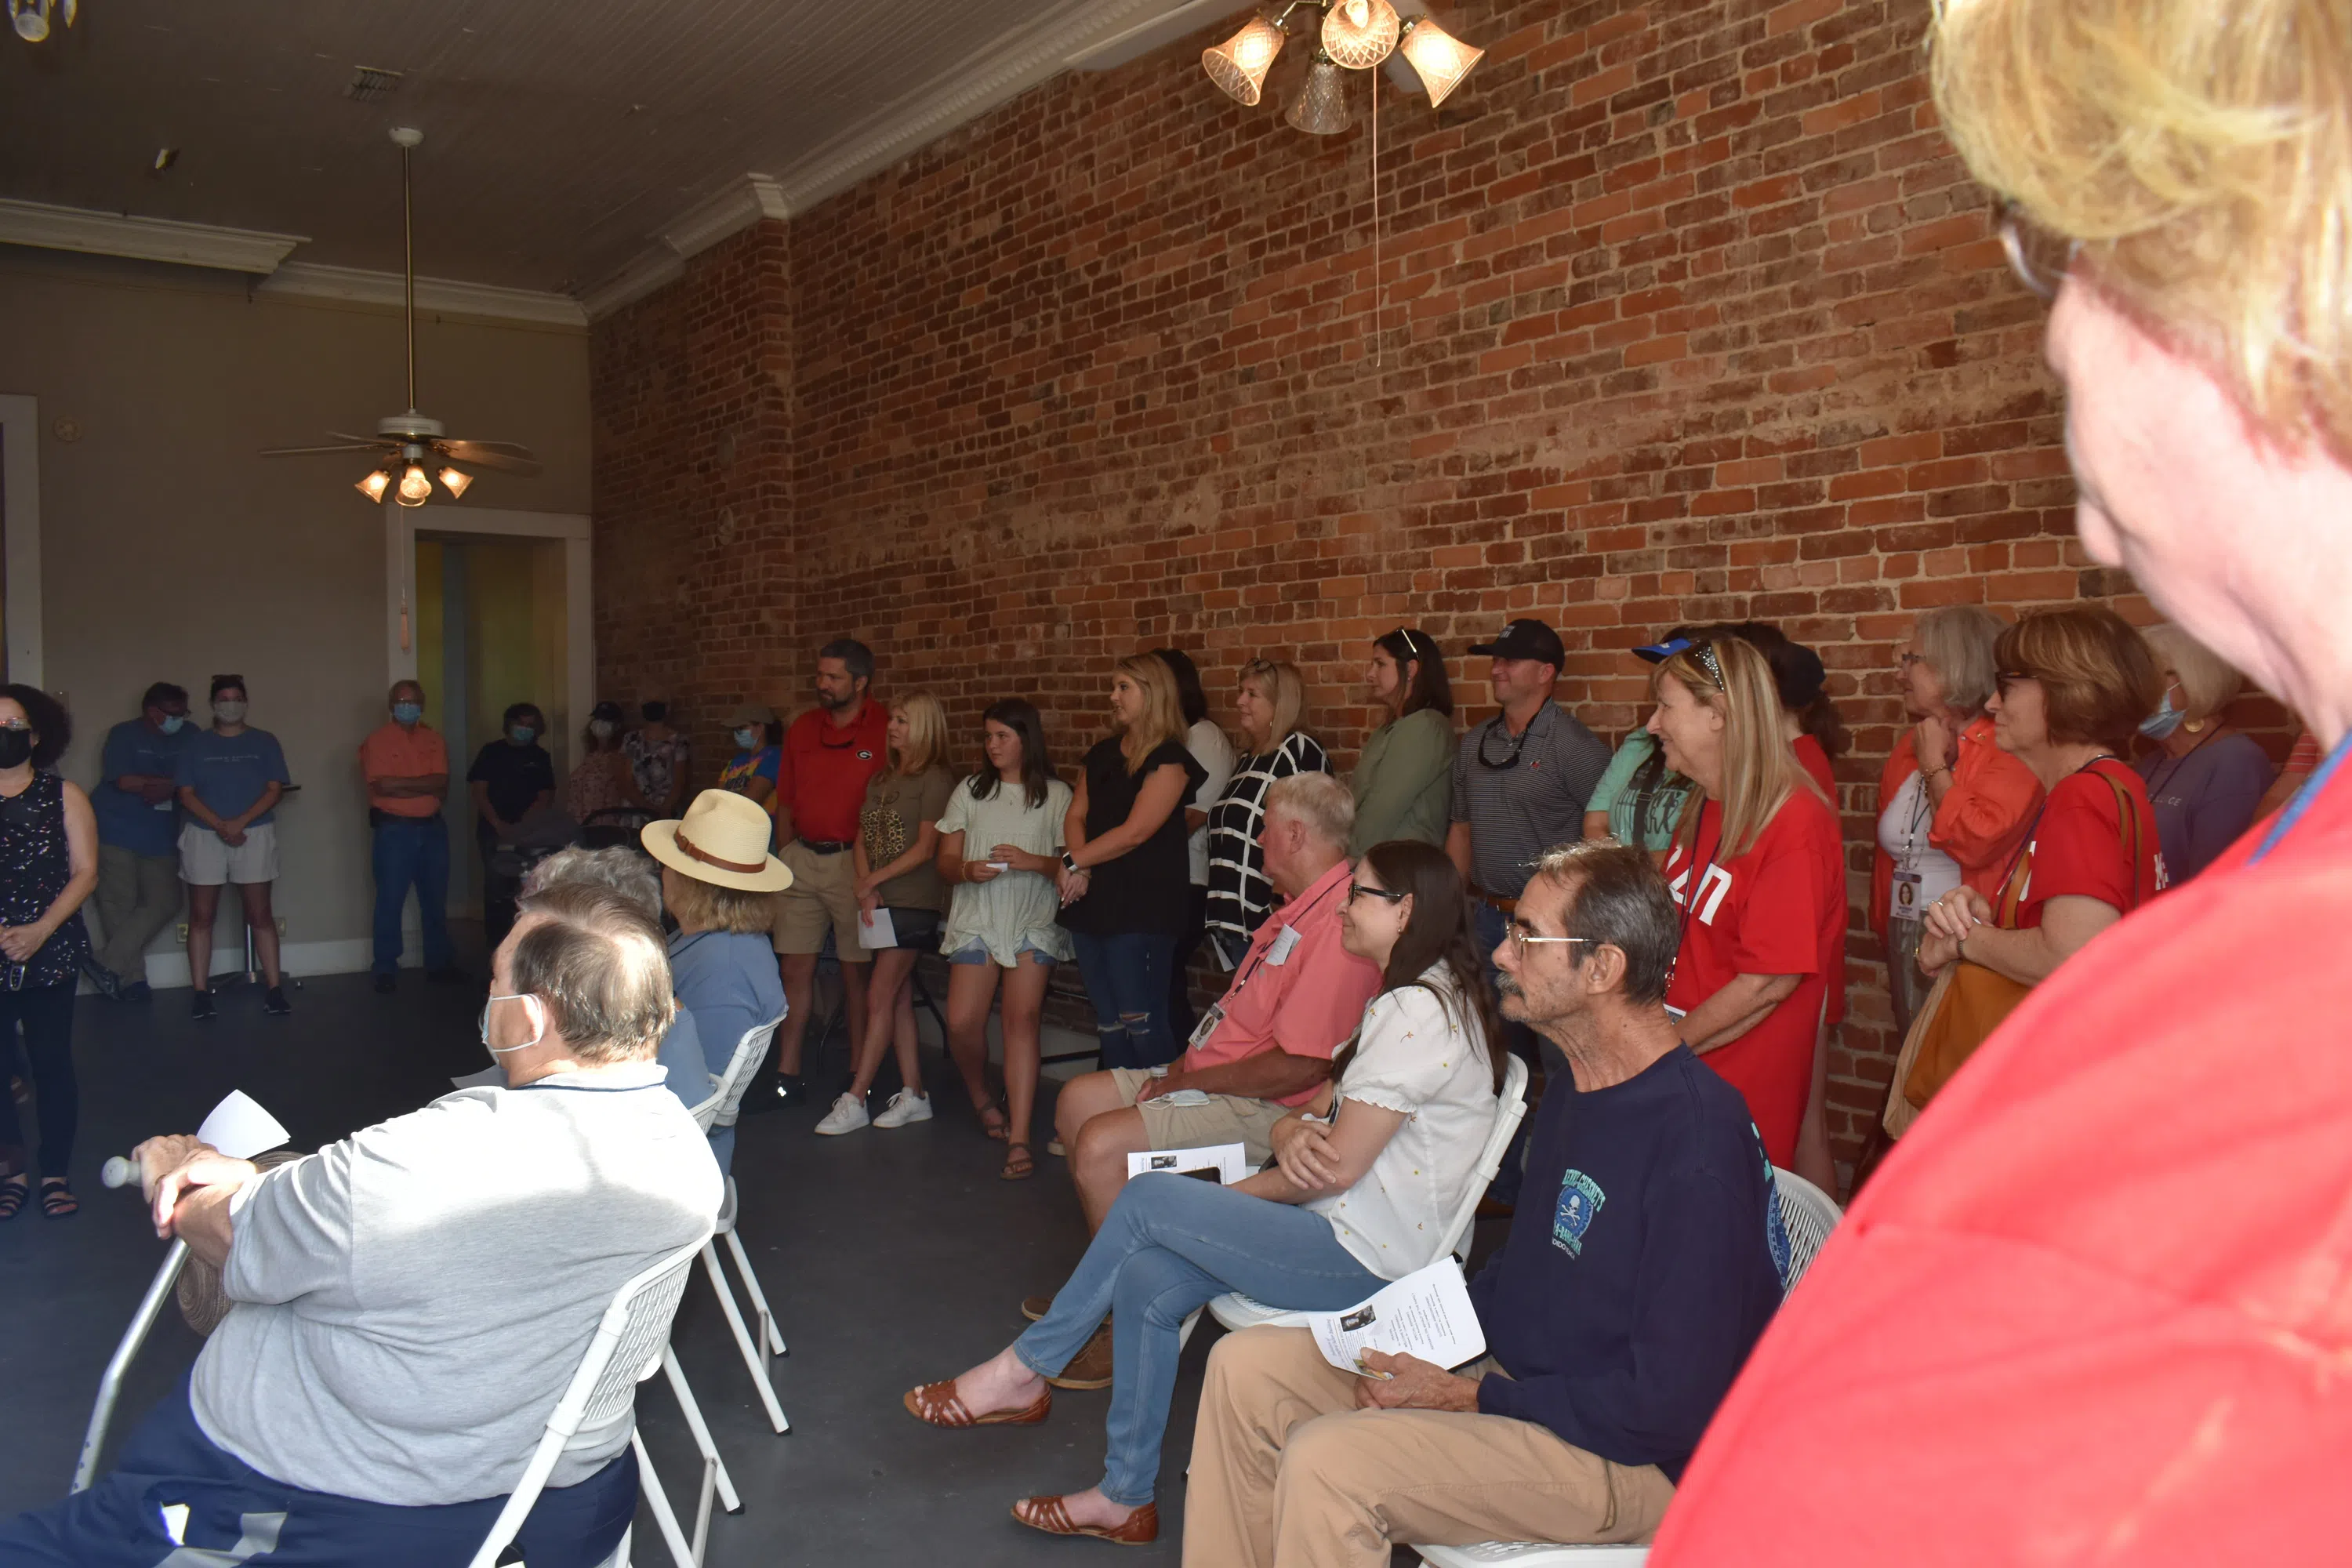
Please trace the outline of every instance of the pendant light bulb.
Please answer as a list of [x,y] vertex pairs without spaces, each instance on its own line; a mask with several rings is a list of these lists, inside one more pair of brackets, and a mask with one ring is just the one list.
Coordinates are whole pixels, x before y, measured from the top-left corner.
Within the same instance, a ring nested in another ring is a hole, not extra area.
[[1404,24],[1399,51],[1418,74],[1434,109],[1442,103],[1483,58],[1485,51],[1453,37],[1432,17],[1421,16]]
[[445,467],[439,471],[438,479],[454,499],[461,499],[474,478],[452,467]]
[[48,16],[53,0],[15,0],[11,6],[15,29],[20,37],[28,42],[37,43],[46,40],[50,31]]
[[394,497],[402,506],[414,507],[425,505],[431,496],[431,479],[420,465],[410,463],[400,481]]
[[371,473],[356,484],[355,488],[372,502],[380,503],[392,482],[392,475],[389,469],[380,468]]
[[1327,11],[1320,29],[1321,45],[1334,63],[1347,69],[1369,69],[1381,64],[1394,50],[1400,38],[1402,25],[1391,0],[1342,0]]
[[1339,68],[1325,52],[1318,48],[1308,74],[1294,98],[1285,117],[1286,122],[1297,130],[1314,135],[1334,135],[1346,132],[1352,125],[1352,116],[1348,104],[1345,81]]
[[1202,52],[1203,70],[1220,89],[1246,107],[1260,102],[1265,78],[1286,40],[1286,34],[1261,16],[1254,16],[1238,33],[1223,44]]

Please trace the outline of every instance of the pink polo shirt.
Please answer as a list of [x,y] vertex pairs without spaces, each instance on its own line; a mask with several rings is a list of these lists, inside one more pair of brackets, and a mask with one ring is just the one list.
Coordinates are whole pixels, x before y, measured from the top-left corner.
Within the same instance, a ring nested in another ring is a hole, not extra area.
[[[1263,921],[1220,1004],[1224,1015],[1203,1043],[1188,1050],[1176,1067],[1181,1072],[1229,1064],[1276,1048],[1300,1057],[1329,1060],[1354,1032],[1369,1002],[1381,986],[1381,970],[1369,961],[1347,952],[1341,944],[1339,917],[1353,867],[1344,858],[1297,898],[1278,907]],[[1274,961],[1275,949],[1288,929],[1298,934],[1280,963]],[[1280,1100],[1286,1105],[1304,1104],[1319,1091],[1314,1087]]]

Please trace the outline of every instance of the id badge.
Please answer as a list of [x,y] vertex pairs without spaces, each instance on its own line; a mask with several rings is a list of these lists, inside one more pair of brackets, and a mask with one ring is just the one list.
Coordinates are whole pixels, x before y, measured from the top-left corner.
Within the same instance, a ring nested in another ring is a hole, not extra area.
[[1917,872],[1896,869],[1892,872],[1890,912],[1894,919],[1912,921],[1924,920],[1923,898],[1923,876]]
[[1265,963],[1277,966],[1284,965],[1299,942],[1300,934],[1295,926],[1284,925],[1267,951]]
[[1196,1047],[1202,1046],[1222,1022],[1224,1016],[1221,1004],[1212,1005],[1201,1017],[1195,1028],[1188,1037],[1188,1047]]

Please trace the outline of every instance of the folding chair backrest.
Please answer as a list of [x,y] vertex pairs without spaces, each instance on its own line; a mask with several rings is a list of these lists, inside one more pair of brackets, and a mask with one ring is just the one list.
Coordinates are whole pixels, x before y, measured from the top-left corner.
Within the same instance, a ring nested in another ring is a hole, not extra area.
[[1794,1173],[1775,1166],[1773,1173],[1783,1225],[1790,1246],[1790,1263],[1783,1294],[1792,1290],[1843,1215],[1840,1207],[1827,1194]]
[[621,1285],[592,1335],[578,1370],[548,1419],[544,1434],[485,1542],[472,1560],[471,1568],[491,1568],[520,1530],[564,1448],[583,1430],[601,1437],[631,1412],[636,1384],[657,1368],[690,1268],[708,1239],[707,1234]]
[[1525,1100],[1529,1075],[1526,1064],[1517,1057],[1507,1055],[1504,1082],[1490,1131],[1480,1155],[1476,1173],[1453,1218],[1447,1247],[1458,1259],[1466,1264],[1476,1207],[1496,1173],[1527,1109]]
[[730,1127],[736,1124],[741,1100],[784,1016],[781,1016],[748,1030],[741,1036],[724,1072],[718,1075],[713,1098],[716,1103],[710,1121],[702,1120],[701,1108],[696,1107],[696,1115],[707,1132],[712,1125]]

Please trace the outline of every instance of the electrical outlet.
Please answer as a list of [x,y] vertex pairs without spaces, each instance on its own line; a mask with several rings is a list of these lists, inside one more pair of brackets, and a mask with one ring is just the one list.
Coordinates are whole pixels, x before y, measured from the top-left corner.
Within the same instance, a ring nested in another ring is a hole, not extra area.
[[274,920],[278,935],[282,938],[287,934],[288,927],[286,917],[278,916]]
[[188,922],[184,921],[176,923],[175,929],[175,939],[179,944],[184,947],[189,938],[190,927]]

